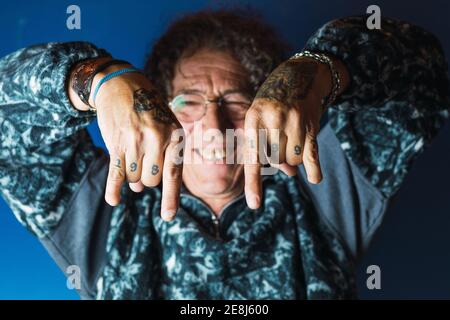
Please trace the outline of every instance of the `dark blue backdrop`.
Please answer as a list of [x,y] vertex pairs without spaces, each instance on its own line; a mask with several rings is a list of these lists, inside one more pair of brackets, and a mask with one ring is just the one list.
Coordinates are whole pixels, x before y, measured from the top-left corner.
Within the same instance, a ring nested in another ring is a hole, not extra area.
[[[272,24],[278,28],[295,50],[301,48],[309,36],[320,26],[331,19],[343,16],[364,14],[367,7],[373,1],[298,1],[276,0],[234,1],[174,1],[139,1],[135,0],[99,1],[34,1],[17,0],[13,1],[0,1],[0,57],[20,48],[32,44],[55,41],[85,40],[105,48],[116,57],[128,60],[140,68],[153,41],[174,18],[184,13],[207,7],[242,6],[255,8]],[[400,193],[396,204],[389,210],[383,226],[366,256],[359,266],[358,285],[361,298],[450,298],[450,254],[448,246],[450,241],[450,126],[448,124],[429,149],[419,160]],[[78,299],[77,293],[66,288],[65,278],[41,246],[15,219],[6,204],[0,198],[0,299]],[[401,18],[418,24],[433,32],[441,40],[448,59],[450,55],[450,5],[448,1],[423,1],[414,3],[410,1],[377,1],[383,15]],[[382,279],[382,290],[370,291],[365,288],[365,269],[370,263],[381,266]],[[81,6],[82,30],[71,31],[66,28],[66,9],[71,3]],[[97,127],[94,123],[89,129],[97,144],[102,145]]]

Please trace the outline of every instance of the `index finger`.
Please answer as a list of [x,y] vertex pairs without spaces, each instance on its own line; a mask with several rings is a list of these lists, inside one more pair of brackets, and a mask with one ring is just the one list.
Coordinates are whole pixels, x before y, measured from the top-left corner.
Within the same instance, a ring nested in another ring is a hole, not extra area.
[[126,174],[125,173],[125,159],[124,155],[118,156],[120,155],[115,155],[111,154],[110,158],[110,162],[109,169],[106,186],[105,195],[105,201],[112,206],[118,205],[120,201],[120,195],[121,187],[125,179]]
[[163,167],[162,188],[161,215],[162,218],[167,221],[171,221],[176,214],[179,205],[180,191],[182,183],[183,156],[184,142],[179,142],[178,139],[172,139],[166,149]]
[[262,168],[259,159],[259,148],[258,129],[259,125],[258,121],[255,117],[247,116],[245,122],[245,141],[244,160],[245,158],[244,166],[245,186],[244,190],[247,203],[251,209],[255,209],[259,208],[262,196],[261,175],[260,169]]

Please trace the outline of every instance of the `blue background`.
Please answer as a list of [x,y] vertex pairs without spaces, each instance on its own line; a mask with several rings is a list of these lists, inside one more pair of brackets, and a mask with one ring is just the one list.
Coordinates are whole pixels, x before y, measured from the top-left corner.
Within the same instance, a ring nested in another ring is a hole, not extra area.
[[[368,5],[375,4],[380,5],[382,15],[396,17],[411,21],[433,32],[441,41],[449,60],[450,48],[450,5],[448,1],[376,1],[298,1],[276,0],[240,1],[139,1],[135,0],[115,1],[33,1],[16,0],[12,1],[0,1],[0,57],[22,47],[33,44],[54,41],[85,40],[107,49],[113,56],[128,60],[141,68],[152,43],[161,33],[170,21],[184,13],[203,8],[209,8],[242,6],[255,8],[274,25],[291,44],[294,49],[300,49],[311,34],[320,26],[331,19],[343,16],[364,14]],[[358,286],[361,298],[450,298],[450,125],[447,125],[424,155],[419,159],[400,193],[397,201],[389,210],[383,225],[366,256],[359,266],[358,277]],[[75,291],[67,289],[65,277],[38,242],[16,220],[2,199],[0,199],[0,299],[79,299]],[[381,290],[370,291],[365,287],[366,269],[371,263],[381,266]],[[71,31],[66,28],[66,9],[71,3],[81,7],[82,30]],[[97,144],[103,145],[95,123],[89,129]]]

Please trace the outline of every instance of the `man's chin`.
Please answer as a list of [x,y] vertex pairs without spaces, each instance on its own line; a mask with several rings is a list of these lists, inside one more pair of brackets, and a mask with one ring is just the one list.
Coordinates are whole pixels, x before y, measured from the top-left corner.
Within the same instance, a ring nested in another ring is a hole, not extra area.
[[218,194],[216,195],[222,194],[230,190],[233,182],[230,178],[211,175],[212,176],[205,177],[201,179],[199,179],[201,184],[200,183],[199,188],[203,189],[204,193],[207,194]]
[[225,168],[228,166],[204,166],[198,168],[193,172],[185,172],[184,180],[188,179],[191,185],[195,185],[195,188],[205,194],[216,195],[226,193],[235,188],[238,182],[236,178],[236,171]]

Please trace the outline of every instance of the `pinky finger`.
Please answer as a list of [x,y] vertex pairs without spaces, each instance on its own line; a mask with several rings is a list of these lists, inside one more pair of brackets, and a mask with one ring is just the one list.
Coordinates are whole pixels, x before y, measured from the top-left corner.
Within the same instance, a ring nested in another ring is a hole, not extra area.
[[320,163],[319,158],[319,153],[317,141],[315,136],[308,134],[306,136],[304,149],[303,156],[303,162],[308,179],[310,183],[316,184],[320,183],[322,179],[322,175]]

